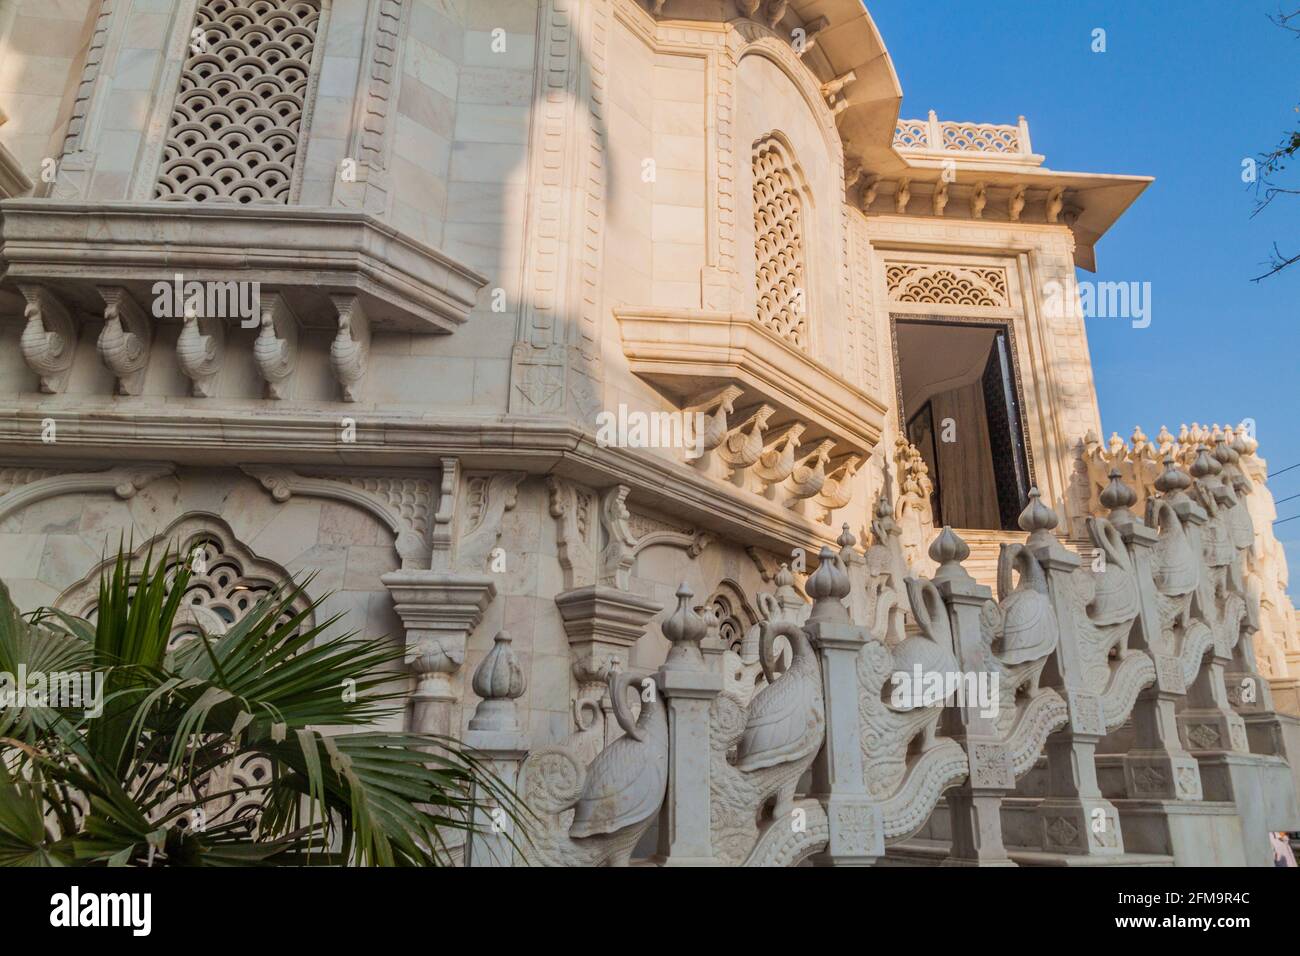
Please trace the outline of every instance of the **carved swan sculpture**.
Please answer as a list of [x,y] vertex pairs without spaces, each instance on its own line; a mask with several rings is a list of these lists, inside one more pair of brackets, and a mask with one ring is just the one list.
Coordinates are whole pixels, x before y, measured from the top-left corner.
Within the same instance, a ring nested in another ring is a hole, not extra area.
[[626,735],[614,741],[599,753],[588,768],[585,785],[576,805],[570,834],[575,840],[622,833],[617,850],[610,855],[613,860],[625,862],[643,833],[655,817],[665,797],[668,775],[668,727],[666,714],[659,701],[657,688],[647,701],[644,694],[639,718],[633,723],[626,699],[627,689],[640,683],[635,675],[620,673],[611,676],[610,696],[616,719]]
[[[951,674],[958,671],[958,665],[954,652],[947,608],[937,587],[930,581],[909,577],[904,580],[913,614],[921,630],[920,634],[907,637],[893,649],[895,671],[912,676],[918,666],[922,674]],[[912,706],[894,709],[909,710],[922,705],[918,701]]]
[[[803,628],[793,622],[779,620],[763,622],[760,638],[760,660],[769,683],[757,693],[749,709],[745,727],[737,748],[737,769],[751,771],[798,760],[821,747],[821,734],[809,734],[810,728],[824,720],[824,711],[819,662]],[[778,636],[786,638],[794,651],[788,668],[778,677],[774,672],[773,651]]]
[[[999,556],[998,579],[1001,618],[993,643],[993,653],[1003,665],[1012,666],[1044,658],[1055,649],[1059,634],[1043,571],[1031,552],[1022,544],[1003,545]],[[1012,568],[1019,570],[1019,581],[1013,590],[1010,585]]]
[[1174,505],[1162,498],[1148,500],[1147,526],[1159,528],[1159,540],[1154,550],[1152,573],[1158,592],[1169,597],[1179,597],[1190,593],[1196,588],[1199,569],[1195,555]]
[[[1087,523],[1090,536],[1105,557],[1104,569],[1094,574],[1095,594],[1088,606],[1088,615],[1096,625],[1105,626],[1131,620],[1138,612],[1138,592],[1132,573],[1132,563],[1123,540],[1116,528],[1107,520],[1089,517]],[[1120,657],[1127,655],[1127,634],[1122,634],[1119,643]]]

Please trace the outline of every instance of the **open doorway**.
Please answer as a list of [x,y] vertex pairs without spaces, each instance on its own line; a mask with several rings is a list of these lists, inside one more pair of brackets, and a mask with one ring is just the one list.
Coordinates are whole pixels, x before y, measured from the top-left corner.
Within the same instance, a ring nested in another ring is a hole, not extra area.
[[1016,530],[1018,517],[1028,501],[1030,479],[1014,358],[1008,328],[1001,324],[894,318],[893,327],[901,420],[909,441],[916,446],[927,463],[934,486],[932,505],[936,524],[962,528]]

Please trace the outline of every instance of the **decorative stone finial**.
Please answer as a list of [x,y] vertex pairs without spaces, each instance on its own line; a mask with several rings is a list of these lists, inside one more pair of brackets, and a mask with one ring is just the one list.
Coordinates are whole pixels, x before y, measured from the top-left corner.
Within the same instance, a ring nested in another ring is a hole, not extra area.
[[706,642],[704,646],[711,647],[720,645],[720,635],[721,621],[715,606],[711,605],[704,605],[695,609],[705,624],[706,632]]
[[664,636],[673,643],[663,666],[666,670],[692,670],[705,668],[700,646],[708,631],[708,624],[692,607],[691,600],[694,594],[684,581],[676,590],[677,606],[671,615],[663,621],[661,628]]
[[1029,490],[1029,502],[1018,518],[1018,524],[1021,529],[1031,534],[1041,531],[1050,532],[1059,525],[1059,517],[1052,509],[1042,502],[1039,490],[1035,487]]
[[970,556],[970,548],[949,526],[945,525],[939,534],[931,544],[928,551],[930,557],[941,565],[959,564]]
[[794,586],[795,579],[786,562],[782,562],[774,578],[774,582],[779,589]]
[[856,537],[851,533],[849,524],[846,522],[842,524],[842,529],[841,533],[837,539],[837,542],[840,546],[840,558],[847,564],[855,556],[854,547],[856,543]]
[[[1234,449],[1238,451],[1240,455],[1253,455],[1258,448],[1258,444],[1245,420],[1237,426],[1237,440],[1234,444]],[[1236,447],[1239,443],[1242,447]]]
[[495,638],[493,646],[475,670],[472,680],[473,691],[482,698],[468,727],[474,730],[514,732],[519,730],[515,701],[524,693],[526,686],[525,678],[512,647],[512,637],[503,629]]
[[1129,508],[1137,502],[1137,494],[1122,481],[1120,472],[1116,469],[1112,469],[1109,474],[1110,481],[1099,497],[1100,503],[1110,511],[1112,519],[1129,515]]
[[842,602],[850,593],[851,583],[841,558],[828,546],[823,545],[819,555],[819,566],[805,583],[805,591],[813,601],[813,608],[809,621],[837,621],[848,622],[848,613]]
[[1192,484],[1192,479],[1187,473],[1177,468],[1175,460],[1172,456],[1166,456],[1163,461],[1165,470],[1154,481],[1156,489],[1164,496],[1171,499],[1181,497]]
[[973,584],[974,580],[962,564],[970,555],[970,548],[950,527],[945,525],[928,550],[929,556],[940,565],[933,577],[935,583],[949,583],[963,585]]
[[1207,445],[1202,444],[1197,447],[1196,456],[1190,468],[1191,476],[1199,481],[1218,474],[1223,467],[1210,455]]
[[1214,459],[1223,466],[1234,465],[1238,462],[1239,456],[1238,452],[1232,447],[1232,439],[1225,437],[1225,439],[1217,444],[1214,449],[1213,454]]

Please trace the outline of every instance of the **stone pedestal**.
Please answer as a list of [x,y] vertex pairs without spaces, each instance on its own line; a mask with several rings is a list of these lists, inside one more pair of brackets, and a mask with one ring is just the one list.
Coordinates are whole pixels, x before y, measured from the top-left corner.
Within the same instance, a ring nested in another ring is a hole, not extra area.
[[[1006,851],[1002,835],[1001,800],[1015,790],[1015,779],[1006,745],[997,737],[996,717],[986,716],[975,701],[964,707],[950,707],[943,718],[950,724],[951,736],[964,746],[969,760],[969,775],[961,785],[946,793],[952,829],[952,847],[944,866],[1015,866]],[[985,669],[980,614],[984,604],[992,598],[990,589],[977,583],[960,564],[969,554],[969,547],[946,527],[930,548],[930,556],[941,564],[933,578],[948,609],[955,656],[962,673],[977,673]]]
[[[480,663],[474,674],[472,688],[481,699],[464,737],[464,743],[490,762],[491,768],[507,791],[516,794],[520,769],[529,749],[529,742],[520,725],[516,702],[526,689],[526,679],[514,653],[510,635],[503,631],[496,636],[492,648]],[[517,845],[524,844],[523,834],[514,833],[514,823],[492,797],[480,788],[476,793],[475,821],[477,829],[468,836],[465,861],[468,866],[508,867],[514,865]]]
[[859,702],[860,686],[857,672],[858,658],[867,637],[865,629],[846,623],[810,621],[807,630],[820,653],[827,725],[825,742],[812,767],[812,794],[822,802],[826,810],[829,828],[827,848],[811,860],[815,866],[870,866],[885,854],[883,822],[879,809],[868,799],[864,777]]
[[1269,830],[1300,830],[1300,810],[1297,806],[1291,768],[1279,757],[1228,752],[1197,754],[1204,782],[1206,799],[1234,804],[1240,823],[1246,866],[1272,866],[1272,852],[1268,837]]
[[401,570],[388,573],[381,578],[393,598],[394,608],[405,628],[406,659],[416,679],[408,725],[411,731],[449,736],[460,729],[452,719],[461,696],[462,668],[468,637],[480,621],[486,608],[496,594],[492,577],[430,570]]
[[[509,867],[515,865],[515,850],[511,841],[523,845],[522,835],[513,832],[510,822],[499,814],[493,814],[496,808],[486,794],[479,791],[476,797],[480,803],[476,813],[476,821],[480,830],[470,835],[466,851],[466,865],[476,867]],[[530,749],[530,743],[526,735],[519,731],[471,730],[465,734],[464,743],[489,761],[492,769],[506,789],[516,793],[520,768]]]
[[669,740],[669,768],[668,787],[659,821],[657,862],[664,866],[714,866],[711,829],[711,767],[710,706],[723,687],[722,675],[707,668],[700,646],[707,633],[706,621],[691,608],[692,593],[684,584],[677,590],[678,606],[661,628],[673,645],[654,679],[658,693],[662,693],[667,711]]
[[1242,824],[1232,804],[1222,802],[1130,799],[1114,800],[1123,822],[1126,847],[1131,853],[1172,856],[1176,866],[1244,866],[1247,862],[1243,847]]
[[655,680],[666,702],[669,726],[670,754],[669,785],[659,823],[659,847],[656,859],[663,866],[697,866],[714,865],[710,820],[710,758],[709,711],[713,700],[722,690],[722,675],[707,671],[665,670],[657,672]]

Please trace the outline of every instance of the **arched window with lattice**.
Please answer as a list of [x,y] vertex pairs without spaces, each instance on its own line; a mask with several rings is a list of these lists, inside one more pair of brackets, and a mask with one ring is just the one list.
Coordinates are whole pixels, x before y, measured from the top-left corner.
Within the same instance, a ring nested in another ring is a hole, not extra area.
[[[215,515],[196,513],[180,518],[161,534],[137,548],[131,555],[131,579],[134,587],[147,554],[157,560],[165,554],[173,571],[184,561],[192,572],[173,623],[168,646],[170,652],[203,633],[216,640],[246,616],[262,600],[287,587],[292,578],[284,567],[258,556],[237,539],[229,525]],[[197,781],[200,793],[222,794],[245,787],[257,787],[269,782],[274,771],[270,759],[255,753],[223,765]],[[97,615],[100,577],[111,569],[112,559],[98,565],[60,595],[54,606],[94,622]],[[251,828],[263,798],[263,791],[255,789],[208,800],[204,812],[206,825],[246,820]],[[280,619],[282,623],[298,612],[308,611],[308,600],[301,595]],[[160,819],[172,810],[179,797],[152,810],[155,819]],[[315,615],[308,612],[301,626],[312,628]],[[177,819],[176,826],[192,825],[187,813]],[[152,771],[141,768],[142,779]]]
[[753,144],[752,159],[756,267],[757,319],[760,324],[800,350],[809,351],[809,337],[806,283],[807,274],[805,230],[809,212],[809,195],[789,147],[777,134],[769,134]]

